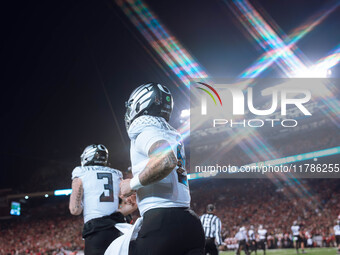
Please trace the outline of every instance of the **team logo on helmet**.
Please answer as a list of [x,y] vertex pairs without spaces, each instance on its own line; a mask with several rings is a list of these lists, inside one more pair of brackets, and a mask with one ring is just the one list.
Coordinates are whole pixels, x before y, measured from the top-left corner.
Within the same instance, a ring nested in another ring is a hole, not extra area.
[[156,83],[149,83],[140,86],[133,91],[126,103],[126,107],[125,122],[127,131],[133,121],[140,116],[145,115],[149,115],[153,116],[162,117],[168,122],[173,108],[173,101],[172,96],[169,90],[166,86]]
[[95,165],[106,165],[108,160],[108,151],[106,147],[104,145],[100,144],[93,144],[88,146],[84,149],[84,150],[81,156],[80,155],[81,160],[81,164],[82,166]]

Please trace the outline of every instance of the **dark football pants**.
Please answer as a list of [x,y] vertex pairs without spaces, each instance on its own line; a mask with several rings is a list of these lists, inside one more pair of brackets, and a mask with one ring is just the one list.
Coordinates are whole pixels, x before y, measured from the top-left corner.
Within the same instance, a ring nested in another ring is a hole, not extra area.
[[215,239],[213,238],[208,238],[206,239],[205,248],[205,254],[216,255],[218,255],[218,249],[215,243]]
[[266,240],[260,240],[258,244],[259,244],[258,248],[260,246],[264,253],[265,255],[266,253]]
[[146,212],[143,217],[143,223],[136,240],[131,242],[129,255],[204,255],[205,238],[203,229],[200,220],[194,212],[186,208],[158,208],[156,209],[152,209]]
[[82,235],[85,240],[85,255],[103,255],[110,244],[114,240],[120,236],[120,231],[115,228],[115,223],[121,223],[125,222],[124,216],[120,213],[114,213],[109,216],[105,216],[100,218],[93,219],[87,222],[84,226]]
[[242,249],[243,249],[246,255],[247,255],[249,254],[247,244],[245,240],[242,240],[238,242],[239,246],[236,252],[237,255],[239,255],[241,250]]
[[336,242],[339,247],[340,244],[340,235],[336,235]]
[[257,244],[256,240],[250,240],[250,252],[255,251],[255,254],[257,254]]
[[120,236],[120,231],[115,228],[111,228],[113,229],[104,230],[94,233],[89,236],[85,238],[85,255],[103,255],[108,247],[112,242],[113,241]]

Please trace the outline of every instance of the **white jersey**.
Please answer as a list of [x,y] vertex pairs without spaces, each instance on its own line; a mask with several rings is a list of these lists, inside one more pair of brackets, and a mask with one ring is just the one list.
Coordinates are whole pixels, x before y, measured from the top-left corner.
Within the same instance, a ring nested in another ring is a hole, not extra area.
[[334,228],[334,232],[336,236],[340,236],[340,225],[335,225]]
[[[131,140],[131,146],[130,151],[132,168],[132,172],[134,176],[143,171],[149,160],[148,153],[151,146],[156,142],[162,140],[166,140],[171,146],[174,153],[179,161],[182,161],[183,169],[185,168],[185,160],[184,147],[179,133],[166,122],[164,118],[144,115],[139,117],[133,121],[128,131],[129,136]],[[178,167],[176,167],[167,177],[160,181],[141,188],[137,191],[137,200],[139,211],[142,216],[148,210],[156,208],[179,207],[190,207],[190,196],[186,171],[180,174],[176,171]]]
[[300,233],[300,226],[298,225],[293,225],[291,228],[291,229],[293,236],[299,236],[300,235],[299,231]]
[[267,230],[265,229],[259,229],[258,231],[259,239],[262,240],[266,240]]
[[84,223],[92,219],[109,215],[117,211],[119,204],[119,199],[118,197],[120,189],[119,190],[119,185],[122,178],[122,173],[119,171],[108,167],[100,166],[81,166],[75,168],[72,173],[72,180],[75,178],[79,178],[82,180],[83,188],[83,207]]
[[235,238],[239,241],[243,241],[243,240],[247,241],[247,236],[245,232],[246,231],[239,231],[235,236]]
[[250,240],[255,240],[255,231],[252,229],[251,228],[248,232],[248,236]]

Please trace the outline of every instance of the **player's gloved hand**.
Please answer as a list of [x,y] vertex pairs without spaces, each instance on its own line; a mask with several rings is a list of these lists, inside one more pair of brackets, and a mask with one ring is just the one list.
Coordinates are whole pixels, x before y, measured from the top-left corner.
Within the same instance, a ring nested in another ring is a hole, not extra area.
[[125,198],[128,197],[134,193],[135,192],[131,189],[130,184],[131,179],[125,179],[120,182],[120,196],[121,198]]

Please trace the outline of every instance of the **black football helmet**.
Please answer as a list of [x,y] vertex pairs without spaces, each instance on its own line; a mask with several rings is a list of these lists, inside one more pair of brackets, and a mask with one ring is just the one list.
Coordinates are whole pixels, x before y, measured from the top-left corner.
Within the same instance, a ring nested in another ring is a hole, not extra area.
[[103,165],[103,166],[107,165],[108,157],[108,151],[106,147],[104,145],[100,144],[93,144],[88,146],[87,146],[80,157],[82,166],[97,165]]
[[144,115],[148,115],[152,116],[163,117],[167,121],[169,121],[171,113],[173,109],[173,99],[171,94],[169,90],[166,86],[156,83],[151,82],[140,86],[133,91],[126,103],[126,107],[125,122],[127,131],[133,121],[138,117]]

